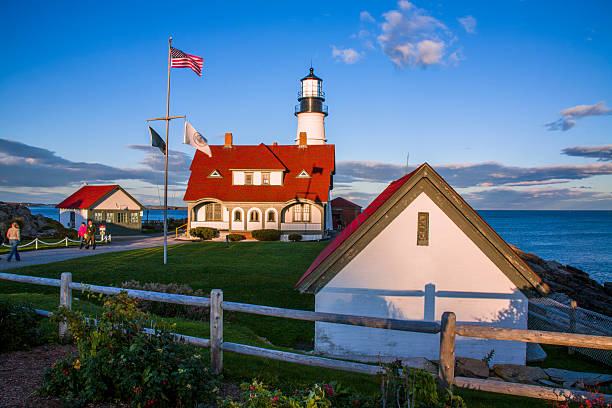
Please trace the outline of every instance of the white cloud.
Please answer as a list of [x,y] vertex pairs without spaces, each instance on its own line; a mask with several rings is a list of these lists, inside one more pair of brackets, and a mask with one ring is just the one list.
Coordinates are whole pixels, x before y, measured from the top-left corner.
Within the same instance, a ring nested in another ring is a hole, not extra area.
[[612,161],[612,144],[608,145],[594,146],[574,146],[563,149],[561,153],[571,156],[578,157],[591,158],[595,158],[599,161]]
[[347,64],[353,64],[363,58],[363,53],[358,53],[355,49],[351,48],[347,48],[343,49],[336,47],[334,44],[332,47],[332,56],[337,59],[342,61]]
[[[426,11],[415,6],[410,2],[402,0],[398,4],[398,9],[389,11],[383,14],[384,21],[381,25],[381,33],[376,37],[384,53],[388,55],[391,61],[398,67],[411,66],[420,66],[424,67],[444,63],[444,57],[449,45],[453,40],[452,35],[444,23],[429,15]],[[455,54],[454,63],[457,59]]]
[[360,14],[360,20],[364,22],[375,22],[375,20],[372,16],[368,11],[362,11]]
[[470,15],[457,19],[464,28],[467,33],[471,34],[475,34],[476,32],[476,26],[477,22],[475,18],[473,16]]
[[549,131],[554,131],[558,130],[562,131],[566,131],[572,128],[576,125],[576,121],[572,119],[578,119],[591,116],[595,116],[612,115],[612,108],[605,106],[605,101],[601,101],[591,105],[579,105],[562,110],[560,113],[562,117],[554,122],[546,123],[544,126],[548,128]]

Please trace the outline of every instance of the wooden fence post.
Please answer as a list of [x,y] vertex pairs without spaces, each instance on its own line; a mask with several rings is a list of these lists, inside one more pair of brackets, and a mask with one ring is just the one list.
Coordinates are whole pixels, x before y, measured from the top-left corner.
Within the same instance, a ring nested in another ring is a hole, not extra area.
[[[575,333],[576,331],[576,315],[577,301],[571,299],[570,304],[570,308],[568,313],[569,315],[569,332],[571,333]],[[574,354],[576,350],[572,346],[568,347],[568,354]]]
[[452,389],[452,386],[454,382],[455,358],[455,341],[456,315],[452,312],[444,312],[441,321],[440,344],[439,378],[443,387]]
[[[72,280],[72,276],[70,272],[65,272],[61,274],[60,287],[60,306],[66,307],[71,310],[72,304],[72,291],[70,287]],[[61,322],[59,325],[59,336],[61,341],[66,341],[70,338],[70,334],[68,330],[68,324],[65,322]]]
[[210,327],[211,361],[212,368],[215,374],[220,374],[223,369],[223,353],[222,349],[223,339],[223,310],[222,306],[223,298],[223,292],[219,289],[212,289],[210,297],[210,303],[211,307],[210,312]]
[[38,250],[38,239],[36,236],[35,241],[35,249]]

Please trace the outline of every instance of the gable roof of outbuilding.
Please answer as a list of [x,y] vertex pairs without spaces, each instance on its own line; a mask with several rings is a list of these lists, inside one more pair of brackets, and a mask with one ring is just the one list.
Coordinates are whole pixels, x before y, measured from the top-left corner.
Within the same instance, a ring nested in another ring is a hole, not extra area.
[[528,296],[548,294],[549,288],[542,280],[490,226],[438,175],[432,167],[425,163],[409,174],[393,182],[320,253],[296,285],[301,292],[317,293],[354,258],[421,193],[427,194],[442,210],[517,287]]
[[[328,202],[331,177],[335,171],[335,145],[309,145],[305,148],[294,145],[266,145],[262,143],[258,145],[234,145],[230,148],[222,145],[210,146],[212,158],[197,150],[190,167],[191,173],[183,201],[194,201],[206,198],[214,198],[222,201],[245,202],[285,202],[295,199],[306,199],[320,203]],[[276,170],[283,171],[283,185],[233,185],[232,170]],[[223,178],[207,178],[213,170],[218,170]],[[297,177],[304,169],[310,177]]]
[[55,206],[55,208],[68,209],[88,209],[93,207],[116,191],[122,191],[142,209],[145,208],[119,185],[87,185],[82,187],[60,203]]

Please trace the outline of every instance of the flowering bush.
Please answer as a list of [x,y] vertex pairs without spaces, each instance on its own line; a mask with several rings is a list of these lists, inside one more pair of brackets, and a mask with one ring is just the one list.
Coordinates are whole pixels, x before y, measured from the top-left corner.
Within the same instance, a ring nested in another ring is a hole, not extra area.
[[316,384],[310,388],[293,391],[289,396],[279,390],[270,391],[262,382],[255,380],[252,383],[240,385],[243,391],[241,401],[234,401],[229,398],[217,401],[219,408],[332,408],[352,408],[356,407],[365,408],[375,407],[377,406],[373,398],[366,398],[350,391],[342,389],[337,384]]
[[137,308],[137,301],[122,293],[104,302],[102,315],[96,322],[66,308],[60,309],[55,317],[56,321],[67,319],[72,334],[78,344],[79,359],[64,359],[51,366],[45,373],[42,393],[61,397],[69,401],[83,404],[91,402],[124,401],[135,407],[191,407],[214,399],[217,391],[217,380],[209,371],[209,362],[199,354],[200,349],[178,342],[166,331],[156,329],[156,336],[142,333],[148,318]]

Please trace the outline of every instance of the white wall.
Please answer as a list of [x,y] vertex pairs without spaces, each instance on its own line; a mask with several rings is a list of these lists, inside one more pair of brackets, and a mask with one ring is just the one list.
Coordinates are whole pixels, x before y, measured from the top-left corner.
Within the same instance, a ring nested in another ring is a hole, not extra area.
[[[280,223],[278,211],[272,208],[268,208],[270,209],[266,209],[264,216],[264,228],[269,229],[279,229],[278,227]],[[268,215],[270,212],[274,213],[274,221],[268,221]]]
[[[315,311],[404,319],[423,319],[427,316],[423,297],[410,297],[404,291],[424,290],[426,284],[434,284],[437,291],[464,292],[464,298],[435,297],[435,303],[428,305],[428,310],[435,320],[439,321],[444,311],[455,311],[457,323],[476,322],[502,327],[527,329],[527,299],[515,286],[444,213],[423,192],[337,275],[315,297]],[[375,361],[379,356],[439,358],[439,335],[414,333],[323,323],[316,323],[315,348],[319,353]],[[525,343],[456,337],[456,355],[481,359],[494,349],[493,363],[525,363]],[[416,246],[417,212],[429,212],[429,246]]]
[[[87,222],[87,209],[59,209],[59,222],[67,228],[74,228],[78,230],[82,222]],[[70,215],[71,211],[75,213],[75,225],[73,226],[69,225],[70,219]]]
[[[257,208],[252,208],[248,210],[246,219],[247,221],[247,231],[251,231],[264,228],[262,226],[263,213]],[[250,221],[251,213],[255,212],[259,214],[259,221],[254,222]]]
[[307,133],[307,145],[316,145],[325,144],[326,141],[325,136],[324,120],[325,116],[324,113],[308,112],[298,114],[298,120],[297,135],[295,141],[299,146],[299,135],[302,131]]
[[[234,208],[230,216],[230,221],[231,229],[233,230],[240,231],[244,231],[244,223],[245,217],[246,215],[244,210],[240,208]],[[234,213],[236,212],[240,212],[241,214],[241,220],[239,221],[234,221]]]
[[97,210],[139,210],[140,208],[137,203],[130,198],[122,191],[118,190],[99,204],[91,208]]
[[271,172],[270,179],[270,184],[273,185],[282,185],[282,174],[284,174],[280,171],[274,171],[276,172]]
[[233,171],[233,184],[236,185],[244,185],[245,181],[244,172],[238,171]]
[[228,222],[216,221],[192,221],[191,224],[191,228],[204,227],[214,228],[218,230],[226,230],[230,227]]

